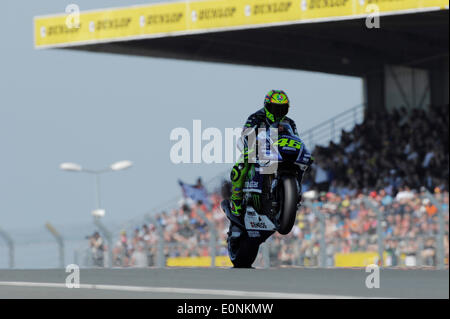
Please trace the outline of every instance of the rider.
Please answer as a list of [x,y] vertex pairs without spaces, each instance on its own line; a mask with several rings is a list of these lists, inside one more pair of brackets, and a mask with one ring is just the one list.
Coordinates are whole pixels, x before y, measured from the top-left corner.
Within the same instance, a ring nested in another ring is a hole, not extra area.
[[[264,102],[264,107],[256,112],[250,115],[244,126],[243,136],[248,133],[249,130],[268,127],[275,122],[283,122],[288,124],[292,127],[294,134],[298,136],[298,133],[294,121],[286,116],[288,112],[290,104],[286,93],[281,90],[272,90],[267,93]],[[230,175],[232,186],[232,194],[230,199],[231,205],[231,211],[233,215],[240,217],[243,212],[242,202],[243,200],[243,188],[248,170],[249,168],[248,157],[252,150],[245,146],[241,157],[233,167]]]

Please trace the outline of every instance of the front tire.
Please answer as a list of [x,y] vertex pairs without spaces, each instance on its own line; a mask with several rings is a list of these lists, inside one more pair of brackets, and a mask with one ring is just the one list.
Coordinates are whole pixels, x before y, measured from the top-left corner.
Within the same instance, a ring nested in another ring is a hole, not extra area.
[[280,212],[281,210],[280,219],[280,225],[278,231],[280,234],[285,235],[289,233],[292,229],[294,225],[296,217],[298,197],[298,193],[296,180],[294,176],[287,175],[289,176],[282,176],[282,181],[280,189]]

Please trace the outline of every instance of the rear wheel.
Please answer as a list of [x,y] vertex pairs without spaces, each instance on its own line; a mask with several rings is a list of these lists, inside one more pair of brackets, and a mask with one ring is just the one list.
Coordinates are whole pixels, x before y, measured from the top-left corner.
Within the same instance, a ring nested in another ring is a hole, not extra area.
[[248,237],[245,233],[241,233],[241,236],[237,237],[229,236],[228,241],[228,248],[229,256],[234,268],[251,268],[253,263],[257,257],[259,246],[258,242]]
[[280,234],[285,235],[289,233],[292,229],[294,225],[296,217],[297,208],[298,194],[297,185],[295,177],[290,175],[281,177],[282,182],[279,188],[280,210],[281,211],[280,218],[280,225],[278,231]]

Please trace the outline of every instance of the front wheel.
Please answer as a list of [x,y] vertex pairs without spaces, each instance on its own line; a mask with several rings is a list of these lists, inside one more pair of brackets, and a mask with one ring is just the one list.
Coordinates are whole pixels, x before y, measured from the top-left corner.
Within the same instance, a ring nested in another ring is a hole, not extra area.
[[280,210],[280,222],[278,232],[283,235],[288,234],[292,229],[294,225],[296,217],[298,197],[298,193],[296,180],[294,176],[287,175],[289,176],[282,176],[282,182],[279,188]]

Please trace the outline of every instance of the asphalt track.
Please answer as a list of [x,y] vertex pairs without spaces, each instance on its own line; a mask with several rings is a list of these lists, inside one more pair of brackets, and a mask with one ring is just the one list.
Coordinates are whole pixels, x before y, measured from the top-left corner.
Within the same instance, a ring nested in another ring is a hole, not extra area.
[[380,288],[366,288],[366,279],[369,274],[364,269],[282,268],[258,269],[200,268],[131,269],[80,269],[80,288],[67,288],[65,284],[68,274],[62,269],[24,270],[0,270],[0,298],[65,298],[142,298],[165,299],[197,299],[202,298],[235,299],[239,298],[254,299],[277,298],[277,299],[358,298],[449,298],[449,270],[413,269],[380,269]]

